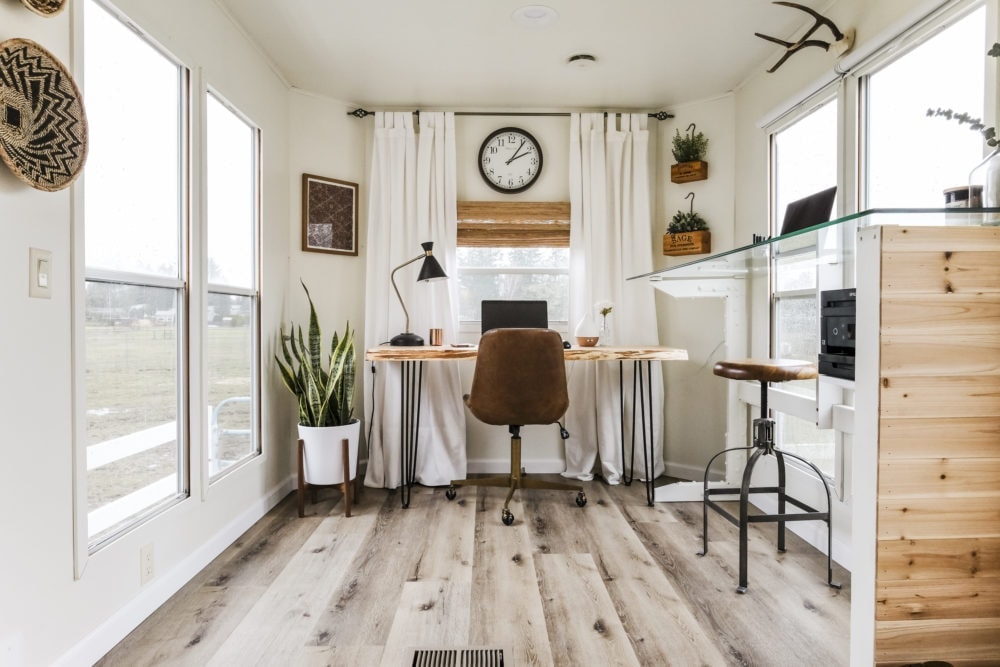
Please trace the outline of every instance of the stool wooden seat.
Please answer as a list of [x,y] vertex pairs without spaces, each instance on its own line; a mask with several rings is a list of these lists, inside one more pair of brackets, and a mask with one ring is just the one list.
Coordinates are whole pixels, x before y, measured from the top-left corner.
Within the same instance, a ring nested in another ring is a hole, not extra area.
[[753,358],[735,361],[720,361],[715,364],[713,371],[715,375],[729,379],[771,382],[780,382],[794,380],[813,379],[817,377],[817,366],[809,362],[789,359],[758,360]]
[[[703,497],[703,548],[699,555],[708,553],[708,508],[713,509],[740,529],[738,593],[745,593],[748,585],[747,567],[748,553],[748,524],[759,522],[773,522],[778,524],[777,548],[781,552],[785,552],[785,521],[821,520],[827,524],[828,585],[836,589],[841,586],[832,582],[832,547],[831,496],[823,475],[813,463],[799,456],[776,448],[774,441],[774,420],[768,416],[767,396],[769,383],[817,378],[817,365],[805,361],[786,359],[745,359],[722,361],[715,364],[713,372],[717,376],[740,381],[759,381],[761,388],[761,416],[753,421],[753,446],[724,449],[712,456],[705,467]],[[821,512],[785,493],[785,456],[794,459],[808,467],[823,484],[827,502],[826,511]],[[753,451],[744,468],[741,487],[709,488],[709,472],[716,459],[730,451]],[[768,487],[751,487],[752,472],[758,461],[767,455],[774,455],[777,463],[777,485]],[[776,514],[749,514],[749,494],[776,493],[778,509]],[[739,495],[739,517],[735,516],[713,499],[714,496]],[[791,504],[800,511],[786,512],[786,504]]]

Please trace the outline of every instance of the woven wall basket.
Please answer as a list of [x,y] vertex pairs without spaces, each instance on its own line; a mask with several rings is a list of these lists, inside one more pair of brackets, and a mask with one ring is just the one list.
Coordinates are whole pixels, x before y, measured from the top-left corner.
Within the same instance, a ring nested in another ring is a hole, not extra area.
[[31,11],[42,16],[49,17],[58,14],[65,6],[67,0],[22,0],[22,3]]
[[0,42],[0,157],[19,179],[40,190],[55,191],[67,187],[81,171],[86,159],[88,147],[86,117],[80,92],[68,71],[52,54],[31,40],[17,38]]

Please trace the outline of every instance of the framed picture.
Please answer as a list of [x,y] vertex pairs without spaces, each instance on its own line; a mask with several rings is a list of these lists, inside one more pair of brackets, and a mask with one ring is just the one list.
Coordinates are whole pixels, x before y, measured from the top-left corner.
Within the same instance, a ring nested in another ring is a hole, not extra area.
[[357,234],[358,229],[357,216],[358,184],[309,174],[302,174],[302,250],[354,256],[358,255]]

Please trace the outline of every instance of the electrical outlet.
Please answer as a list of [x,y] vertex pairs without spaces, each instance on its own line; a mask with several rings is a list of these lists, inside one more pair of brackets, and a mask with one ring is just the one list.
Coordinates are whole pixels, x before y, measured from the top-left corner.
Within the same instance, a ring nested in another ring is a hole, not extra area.
[[152,543],[144,544],[140,549],[140,584],[143,585],[150,581],[154,575],[154,547]]

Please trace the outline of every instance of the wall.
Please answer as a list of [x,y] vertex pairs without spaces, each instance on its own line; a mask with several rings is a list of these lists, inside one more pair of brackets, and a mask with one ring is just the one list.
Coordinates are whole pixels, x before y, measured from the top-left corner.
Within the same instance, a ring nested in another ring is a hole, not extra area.
[[[0,359],[5,378],[0,388],[4,464],[0,469],[0,665],[90,664],[291,489],[288,437],[292,415],[284,396],[277,398],[277,378],[266,363],[262,421],[264,454],[201,492],[201,461],[192,461],[192,496],[81,563],[83,575],[74,579],[73,498],[73,279],[83,257],[72,256],[80,238],[73,240],[77,185],[57,193],[44,193],[20,183],[4,168],[0,170],[0,292],[5,324]],[[162,3],[122,0],[117,4],[170,52],[194,69],[193,82],[210,84],[264,130],[262,323],[265,334],[278,328],[288,281],[290,193],[287,87],[213,3],[189,0]],[[74,70],[72,45],[80,42],[75,27],[86,4],[78,0],[55,18],[40,18],[16,2],[0,2],[0,39],[23,37],[36,40]],[[29,246],[53,251],[51,301],[27,298],[27,266]],[[154,544],[156,576],[144,588],[139,585],[139,546]],[[270,358],[270,344],[265,335],[263,357]]]
[[[710,372],[716,360],[726,358],[724,304],[721,298],[677,298],[655,290],[661,344],[687,349],[689,361],[664,364],[666,395],[665,416],[666,474],[685,479],[701,479],[709,455],[724,446],[726,426],[726,385]],[[734,215],[733,192],[735,153],[734,97],[730,94],[712,99],[694,102],[671,108],[675,118],[663,123],[659,133],[659,156],[655,189],[657,198],[651,243],[656,270],[699,259],[705,255],[667,256],[662,255],[662,239],[671,218],[678,210],[688,211],[692,202],[684,197],[694,191],[694,208],[710,224],[712,253],[733,247]],[[691,123],[708,138],[708,179],[676,185],[670,181],[670,167],[674,162],[670,147],[676,131],[684,134]]]

